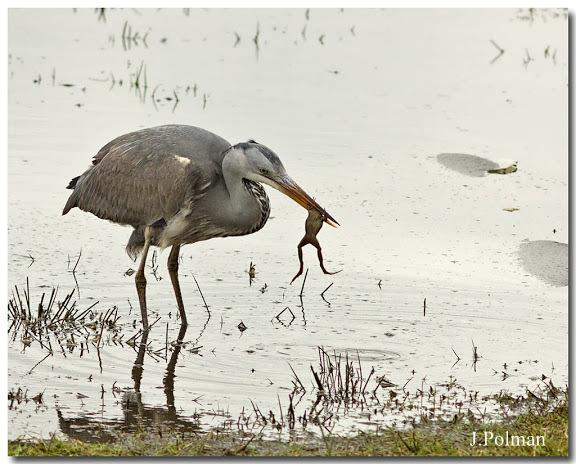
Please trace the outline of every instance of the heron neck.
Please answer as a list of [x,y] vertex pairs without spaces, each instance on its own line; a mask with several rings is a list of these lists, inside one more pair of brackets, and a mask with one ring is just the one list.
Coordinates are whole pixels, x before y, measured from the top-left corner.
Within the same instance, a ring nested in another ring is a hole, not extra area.
[[236,228],[246,230],[253,228],[255,224],[259,223],[262,217],[262,212],[258,200],[246,187],[243,180],[244,169],[237,155],[232,149],[224,158],[222,165],[222,171],[229,197],[227,216],[233,221]]

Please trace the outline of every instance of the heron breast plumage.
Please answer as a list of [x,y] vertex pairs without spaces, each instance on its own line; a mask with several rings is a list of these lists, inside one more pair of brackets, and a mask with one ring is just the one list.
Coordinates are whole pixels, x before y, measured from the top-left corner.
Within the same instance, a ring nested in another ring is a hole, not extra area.
[[254,233],[263,228],[269,218],[270,212],[270,202],[265,190],[259,183],[243,179],[244,187],[257,203],[260,212],[258,220],[239,224],[223,223],[215,219],[213,215],[204,214],[201,200],[194,210],[191,206],[183,208],[167,222],[165,227],[158,236],[157,245],[163,248],[175,244],[181,244],[192,243],[213,238],[248,235]]

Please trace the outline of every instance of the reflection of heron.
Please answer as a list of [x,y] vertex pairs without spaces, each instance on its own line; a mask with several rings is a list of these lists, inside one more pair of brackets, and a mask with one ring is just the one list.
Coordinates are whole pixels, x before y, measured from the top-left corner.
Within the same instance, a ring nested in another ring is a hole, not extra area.
[[[179,354],[181,350],[183,342],[187,329],[187,325],[182,324],[169,361],[167,365],[165,376],[163,380],[167,403],[168,413],[176,419],[176,410],[174,404],[174,388],[175,370]],[[146,352],[148,336],[148,332],[144,332],[140,344],[136,360],[132,370],[132,378],[134,381],[134,388],[136,395],[139,400],[139,404],[142,404],[140,387],[143,371],[144,359]]]
[[178,415],[174,402],[174,382],[176,365],[181,349],[187,326],[181,325],[177,340],[174,345],[174,349],[168,362],[164,379],[164,390],[166,397],[166,407],[155,407],[147,406],[143,401],[140,387],[143,373],[143,366],[147,348],[148,332],[143,334],[132,370],[132,378],[134,382],[134,392],[126,392],[123,398],[122,405],[124,416],[123,420],[96,420],[89,417],[66,418],[58,408],[57,412],[61,431],[71,438],[75,438],[88,442],[105,442],[114,441],[117,436],[118,432],[132,432],[143,429],[155,429],[159,426],[165,425],[179,431],[188,431],[197,432],[200,428],[198,419],[187,419]]
[[168,268],[182,321],[186,325],[186,318],[178,278],[178,256],[181,245],[219,237],[246,235],[256,232],[264,226],[270,213],[269,199],[260,183],[265,183],[287,195],[302,206],[325,214],[325,221],[332,225],[338,223],[328,214],[288,176],[278,156],[268,148],[252,140],[231,146],[225,139],[195,126],[169,125],[141,130],[120,136],[103,147],[95,156],[89,169],[71,181],[68,187],[74,190],[64,207],[63,215],[75,207],[94,214],[100,218],[124,225],[131,225],[134,229],[127,245],[127,252],[134,257],[143,252],[135,278],[140,304],[144,329],[148,329],[144,268],[149,246],[172,247],[168,260]]

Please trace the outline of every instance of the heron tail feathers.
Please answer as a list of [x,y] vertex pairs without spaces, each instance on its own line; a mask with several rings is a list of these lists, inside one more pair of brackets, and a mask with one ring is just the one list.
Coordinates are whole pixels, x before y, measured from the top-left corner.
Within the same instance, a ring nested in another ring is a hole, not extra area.
[[[63,210],[62,215],[66,215],[70,210],[76,206],[76,196],[74,191],[70,196]],[[81,176],[77,176],[70,180],[69,185],[65,188],[74,190],[80,177]]]
[[81,176],[77,176],[70,180],[70,181],[67,187],[65,188],[69,189],[73,189],[75,188],[78,181],[80,177]]
[[77,206],[76,201],[76,197],[74,193],[68,198],[68,199],[63,210],[62,215],[66,215],[71,209]]

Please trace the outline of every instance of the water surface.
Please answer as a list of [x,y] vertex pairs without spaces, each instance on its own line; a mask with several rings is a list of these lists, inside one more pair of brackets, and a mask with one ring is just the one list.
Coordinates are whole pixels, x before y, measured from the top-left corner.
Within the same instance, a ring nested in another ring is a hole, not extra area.
[[[291,389],[291,365],[311,390],[309,365],[317,362],[316,345],[340,352],[359,353],[364,365],[402,385],[409,377],[437,384],[453,376],[469,388],[488,394],[504,388],[517,392],[544,373],[560,384],[568,380],[568,290],[567,285],[568,197],[568,20],[547,11],[531,18],[516,10],[311,10],[308,20],[304,10],[107,10],[105,21],[92,10],[11,10],[9,18],[9,284],[23,285],[29,277],[33,302],[54,285],[63,295],[79,285],[79,307],[118,308],[127,339],[138,331],[137,297],[132,278],[124,273],[135,266],[123,251],[131,231],[76,210],[62,218],[68,180],[84,171],[99,148],[117,135],[140,128],[169,123],[192,124],[211,130],[234,143],[253,138],[277,151],[289,173],[343,225],[337,229],[325,227],[319,235],[328,269],[344,269],[334,277],[321,274],[313,249],[304,249],[308,273],[302,302],[299,297],[301,281],[288,285],[298,266],[296,246],[302,235],[306,212],[278,192],[271,191],[272,217],[263,230],[251,236],[213,240],[183,248],[180,278],[190,323],[179,353],[171,346],[164,357],[150,356],[124,344],[106,343],[99,353],[62,349],[30,371],[47,354],[36,342],[25,348],[19,338],[9,344],[9,387],[44,393],[44,405],[22,404],[9,410],[9,436],[45,436],[54,431],[72,435],[101,424],[105,434],[117,424],[129,431],[134,407],[140,420],[183,422],[202,429],[221,423],[224,411],[235,417],[252,400],[269,409]],[[155,351],[178,337],[177,311],[165,265],[167,253],[157,255],[156,279],[148,268],[150,320],[160,319],[147,340]],[[436,156],[443,153],[519,162],[513,175],[474,176],[445,167]],[[529,264],[551,253],[556,264],[553,282]],[[191,274],[195,274],[211,312],[209,318]],[[346,422],[345,431],[369,426],[359,419]],[[527,251],[527,242],[560,244]],[[477,346],[482,359],[472,366],[472,342]],[[493,39],[506,51],[497,61]],[[247,271],[254,262],[257,276],[251,284]],[[274,319],[287,306],[294,316]],[[505,381],[500,373],[504,364],[512,366]],[[75,275],[70,272],[82,250]]]

